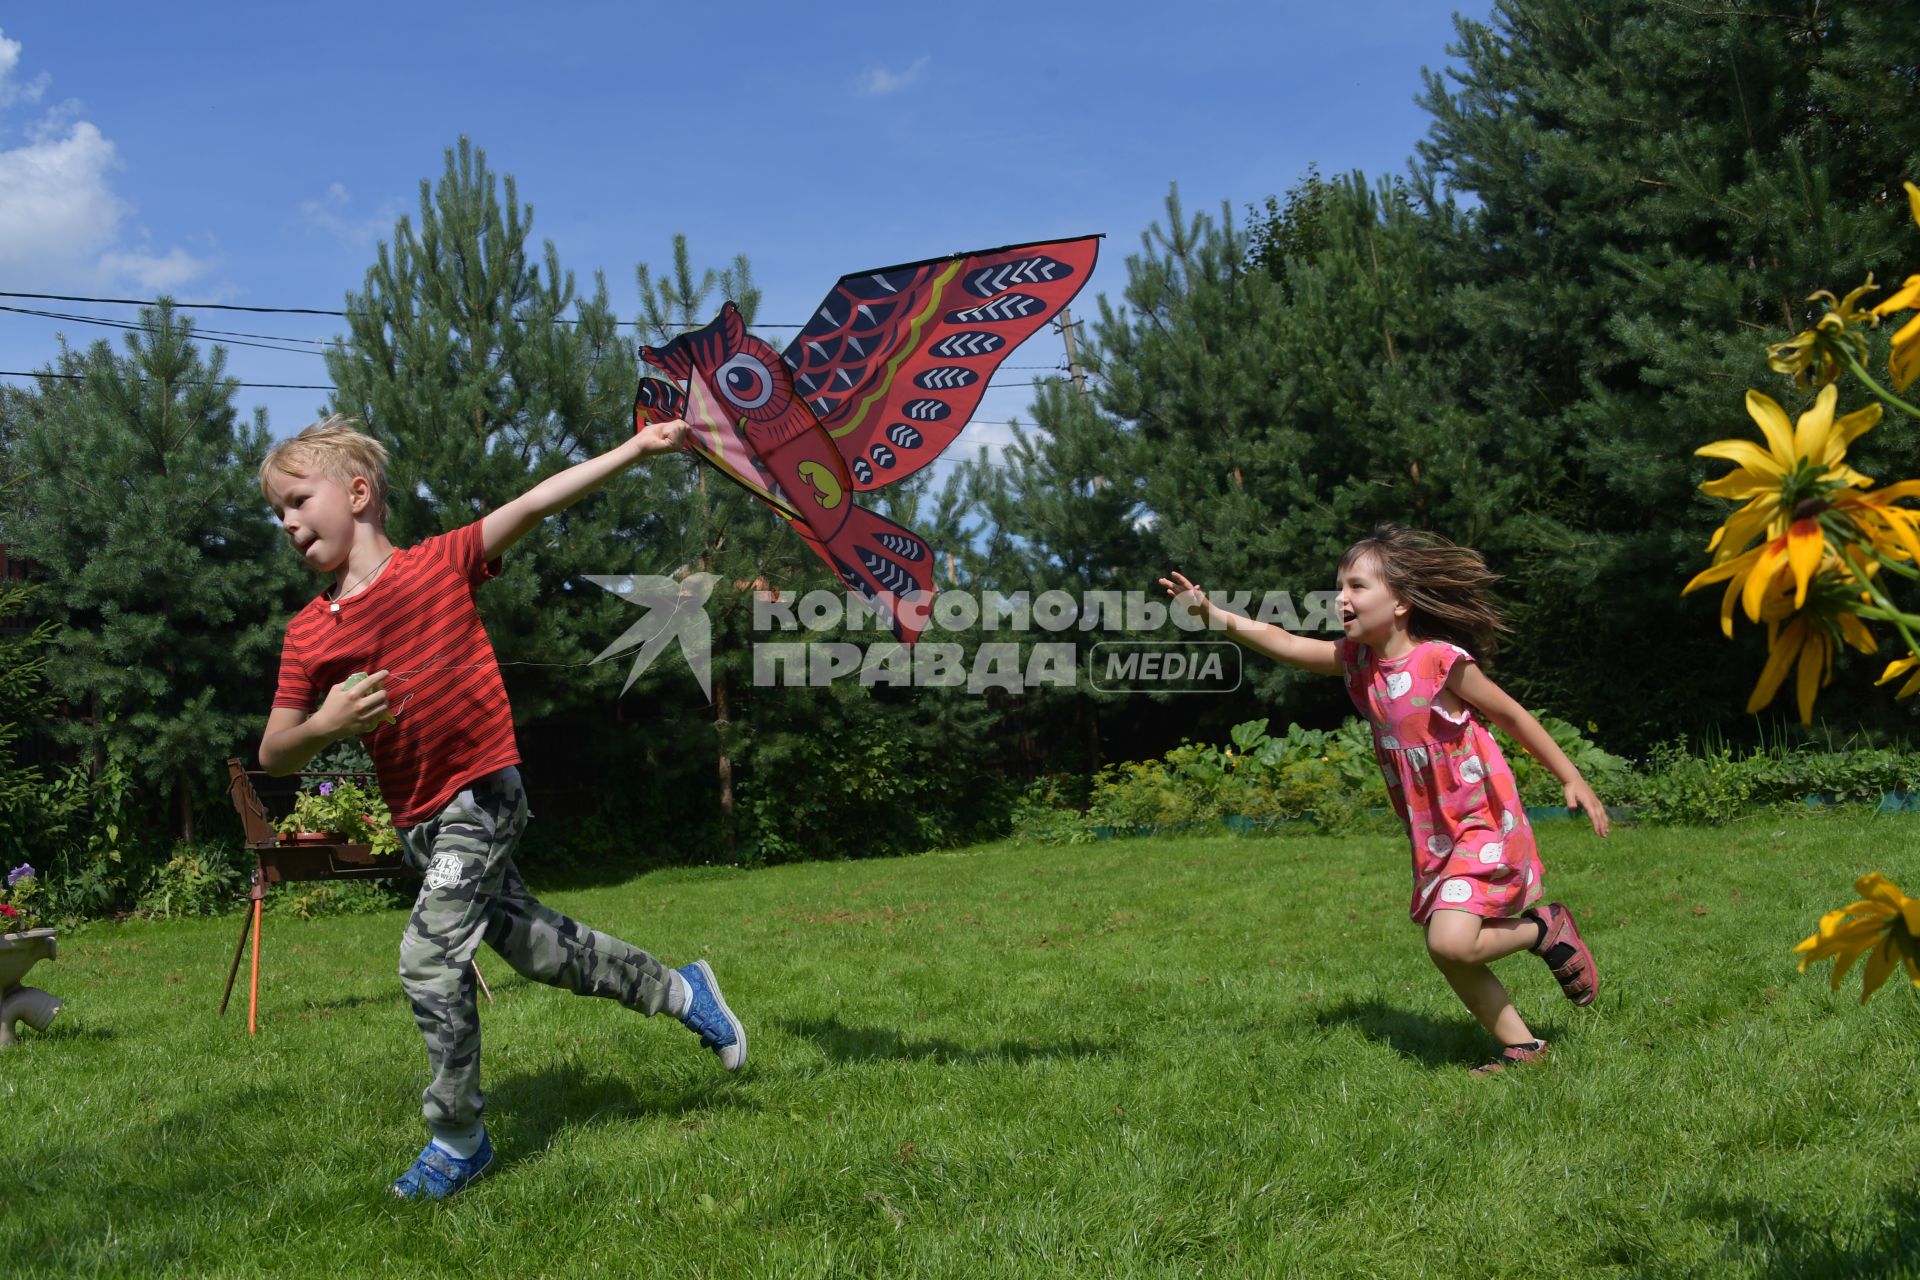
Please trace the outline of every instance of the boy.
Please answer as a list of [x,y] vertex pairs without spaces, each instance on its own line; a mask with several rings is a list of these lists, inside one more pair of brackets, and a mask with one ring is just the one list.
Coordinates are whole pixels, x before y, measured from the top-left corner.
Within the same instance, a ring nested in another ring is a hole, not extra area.
[[[427,1046],[431,1079],[422,1099],[431,1141],[391,1189],[402,1199],[445,1199],[481,1175],[494,1157],[481,1117],[478,1023],[472,957],[483,940],[529,979],[612,999],[650,1016],[665,1009],[695,1031],[730,1072],[745,1065],[746,1036],[703,959],[670,971],[651,955],[546,908],[529,894],[511,858],[528,816],[507,696],[474,600],[474,589],[499,572],[499,556],[542,521],[641,460],[677,447],[688,428],[682,420],[650,424],[618,447],[557,474],[472,524],[400,551],[385,537],[386,450],[337,414],[274,446],[260,465],[261,489],[303,561],[335,582],[288,623],[276,695],[258,752],[263,768],[275,775],[293,774],[334,741],[363,734],[404,847],[403,858],[424,880],[401,944],[400,977]],[[400,670],[408,685],[396,706],[389,702],[389,670]]]

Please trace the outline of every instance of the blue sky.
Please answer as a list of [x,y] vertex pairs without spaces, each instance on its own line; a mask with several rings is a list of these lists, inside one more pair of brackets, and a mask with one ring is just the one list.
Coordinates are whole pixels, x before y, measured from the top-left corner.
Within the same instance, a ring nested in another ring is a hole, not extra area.
[[[1001,3],[879,5],[348,3],[319,6],[81,4],[9,7],[0,18],[0,290],[338,308],[455,138],[468,134],[535,208],[534,231],[584,283],[604,269],[619,314],[636,312],[635,263],[666,265],[674,232],[687,232],[697,261],[719,266],[745,251],[764,291],[763,322],[801,322],[837,277],[851,270],[1017,241],[1105,231],[1101,266],[1075,311],[1089,317],[1095,293],[1118,298],[1125,263],[1176,181],[1189,209],[1244,208],[1293,184],[1312,162],[1324,172],[1399,173],[1428,122],[1414,103],[1422,68],[1445,66],[1451,7],[1420,0],[1351,0],[1347,3]],[[85,344],[109,331],[0,311],[0,370],[36,370],[54,357],[57,332]],[[319,357],[235,347],[228,367],[246,382],[325,383]],[[1004,445],[1031,392],[997,384],[955,450]],[[202,327],[325,339],[339,327],[330,318],[202,313]],[[321,408],[324,392],[243,389],[242,407],[266,406],[275,435],[296,431]],[[1050,367],[1062,360],[1058,337],[1042,331],[1007,364]],[[19,303],[123,319],[128,307]],[[1029,381],[1032,370],[1004,369],[995,384]]]

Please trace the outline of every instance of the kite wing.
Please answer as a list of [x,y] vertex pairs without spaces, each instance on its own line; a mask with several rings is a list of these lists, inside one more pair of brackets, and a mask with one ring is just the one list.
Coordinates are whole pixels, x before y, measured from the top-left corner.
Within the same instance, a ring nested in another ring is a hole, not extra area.
[[957,437],[975,411],[989,377],[1013,349],[1049,321],[1084,286],[1095,264],[1099,236],[1010,246],[843,276],[804,329],[782,355],[792,374],[795,393],[811,408],[847,462],[856,491],[877,489],[925,467]]

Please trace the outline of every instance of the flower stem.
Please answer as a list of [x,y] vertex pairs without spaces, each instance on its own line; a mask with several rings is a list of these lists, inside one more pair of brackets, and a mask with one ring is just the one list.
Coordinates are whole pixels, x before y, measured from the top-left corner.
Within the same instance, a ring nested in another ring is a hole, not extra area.
[[1870,375],[1862,364],[1852,352],[1842,349],[1841,353],[1854,374],[1881,400],[1897,408],[1910,417],[1920,419],[1920,409],[1883,387]]
[[1920,639],[1916,639],[1912,627],[1920,626],[1920,619],[1899,610],[1872,580],[1861,563],[1855,558],[1856,548],[1848,545],[1842,552],[1857,580],[1874,599],[1880,607],[1874,616],[1884,616],[1884,620],[1892,622],[1907,645],[1910,653],[1920,657]]
[[1910,579],[1920,579],[1920,570],[1912,566],[1890,558],[1880,551],[1873,549],[1874,556],[1884,568]]

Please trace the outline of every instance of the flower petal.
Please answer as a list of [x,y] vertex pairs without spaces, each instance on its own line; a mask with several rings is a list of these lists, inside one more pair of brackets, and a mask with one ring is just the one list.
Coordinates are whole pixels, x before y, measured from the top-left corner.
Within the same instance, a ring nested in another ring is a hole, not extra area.
[[1889,936],[1872,950],[1863,972],[1861,1003],[1865,1003],[1886,980],[1898,963],[1900,953],[1893,939]]
[[1800,649],[1807,625],[1804,619],[1797,619],[1770,635],[1770,646],[1768,660],[1751,695],[1746,709],[1749,714],[1759,711],[1772,701]]
[[1826,460],[1828,465],[1838,463],[1852,442],[1879,423],[1884,413],[1880,404],[1871,404],[1838,418],[1834,423],[1828,446],[1830,457]]
[[[1920,331],[1916,331],[1916,326],[1920,326],[1920,316],[1916,316],[1915,320],[1896,334],[1889,356],[1889,371],[1896,390],[1904,390],[1920,372]],[[1901,335],[1911,335],[1903,340]]]
[[1739,468],[1718,479],[1705,482],[1700,485],[1700,490],[1712,496],[1735,500],[1747,500],[1764,493],[1778,493],[1782,477],[1764,475],[1747,468]]
[[1855,889],[1862,897],[1863,901],[1855,906],[1871,909],[1880,907],[1892,912],[1900,911],[1909,900],[1899,887],[1881,872],[1875,871],[1863,875],[1856,880]]
[[1751,441],[1740,439],[1724,439],[1699,447],[1694,451],[1696,456],[1722,458],[1761,475],[1769,475],[1777,479],[1785,479],[1788,463],[1782,462]]
[[1792,468],[1794,459],[1793,448],[1793,430],[1785,412],[1778,403],[1760,391],[1748,390],[1746,397],[1746,406],[1751,417],[1761,429],[1774,459],[1783,472]]
[[1795,458],[1819,461],[1825,459],[1838,394],[1837,387],[1830,383],[1820,390],[1813,405],[1800,417],[1795,431],[1793,448]]
[[1830,981],[1830,989],[1837,991],[1845,975],[1855,962],[1875,944],[1879,934],[1875,932],[1857,941],[1849,941],[1847,946],[1836,951],[1833,971]]
[[1786,551],[1788,563],[1794,577],[1795,587],[1794,608],[1799,609],[1804,607],[1809,582],[1823,560],[1826,550],[1825,537],[1816,519],[1795,520],[1788,529]]
[[1713,565],[1697,574],[1682,591],[1682,595],[1689,594],[1698,588],[1728,577],[1734,577],[1737,583],[1745,581],[1740,575],[1751,567],[1766,548],[1755,547],[1738,556],[1731,557]]
[[1920,664],[1920,656],[1911,655],[1889,663],[1883,673],[1876,681],[1876,685],[1885,684],[1896,678],[1900,675]]
[[1761,620],[1761,604],[1777,573],[1787,562],[1787,538],[1782,536],[1769,543],[1761,550],[1743,589],[1742,603],[1750,620],[1756,622]]
[[1851,613],[1843,613],[1839,615],[1840,630],[1845,641],[1859,652],[1869,654],[1877,653],[1877,641],[1872,632],[1859,617]]
[[1907,278],[1902,287],[1892,295],[1875,306],[1872,310],[1875,315],[1884,316],[1912,308],[1920,304],[1920,275],[1915,275]]
[[1814,703],[1820,687],[1831,680],[1831,645],[1824,633],[1809,626],[1809,634],[1801,650],[1796,678],[1798,711],[1803,725],[1810,725]]

